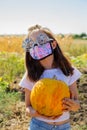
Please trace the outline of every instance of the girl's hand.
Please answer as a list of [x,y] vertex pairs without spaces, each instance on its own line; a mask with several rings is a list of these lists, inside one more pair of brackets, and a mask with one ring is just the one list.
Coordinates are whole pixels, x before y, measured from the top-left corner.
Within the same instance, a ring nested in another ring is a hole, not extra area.
[[64,98],[63,101],[63,110],[66,111],[78,111],[80,109],[80,105],[78,101],[76,100],[71,99],[67,98]]
[[52,120],[58,119],[61,115],[57,116],[45,116],[41,115],[41,117],[45,119]]
[[27,107],[26,108],[26,114],[27,116],[36,117],[38,116],[38,112],[34,110],[31,106]]
[[50,120],[55,119],[56,119],[60,116],[45,116],[40,114],[35,110],[31,107],[33,106],[30,106],[26,108],[26,115],[29,116],[34,117],[38,117]]

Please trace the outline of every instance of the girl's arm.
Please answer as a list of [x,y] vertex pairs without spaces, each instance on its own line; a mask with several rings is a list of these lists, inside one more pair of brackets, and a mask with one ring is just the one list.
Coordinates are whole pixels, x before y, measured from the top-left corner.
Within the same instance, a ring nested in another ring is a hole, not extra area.
[[64,98],[63,102],[63,106],[64,110],[73,111],[78,111],[80,108],[80,104],[78,98],[78,91],[76,82],[75,82],[71,85],[70,86],[70,99],[68,98]]
[[25,99],[26,111],[26,115],[33,117],[37,116],[37,112],[32,108],[30,101],[30,95],[31,91],[26,88],[25,89]]
[[70,98],[76,100],[78,100],[78,94],[77,83],[75,81],[73,84],[69,86],[70,92]]

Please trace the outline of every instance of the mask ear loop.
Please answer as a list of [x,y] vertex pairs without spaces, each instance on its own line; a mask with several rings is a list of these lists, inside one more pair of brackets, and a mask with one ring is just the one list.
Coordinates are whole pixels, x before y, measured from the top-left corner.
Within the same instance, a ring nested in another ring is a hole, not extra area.
[[67,75],[69,74],[66,68],[64,63],[63,62],[63,57],[62,57],[60,49],[57,44],[57,50],[58,52],[61,56],[60,58],[62,62],[64,69]]
[[50,46],[53,54],[54,50],[52,46],[52,42],[54,41],[50,41]]

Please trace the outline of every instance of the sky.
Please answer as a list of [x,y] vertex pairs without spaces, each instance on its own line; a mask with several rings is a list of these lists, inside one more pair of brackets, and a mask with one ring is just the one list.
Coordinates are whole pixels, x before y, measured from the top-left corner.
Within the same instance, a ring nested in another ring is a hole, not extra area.
[[44,27],[47,27],[52,30],[53,33],[57,33],[57,34],[61,33],[63,34],[72,33],[76,34],[87,33],[87,0],[0,0],[0,34],[24,34],[28,33],[28,28],[36,24],[38,24]]

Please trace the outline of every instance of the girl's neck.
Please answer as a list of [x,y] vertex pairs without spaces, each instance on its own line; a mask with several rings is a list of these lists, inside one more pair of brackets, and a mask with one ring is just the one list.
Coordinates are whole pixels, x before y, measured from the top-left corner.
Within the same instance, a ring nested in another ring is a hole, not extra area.
[[45,69],[50,69],[55,68],[53,63],[54,57],[53,59],[53,55],[51,55],[46,58],[40,61],[40,62]]

